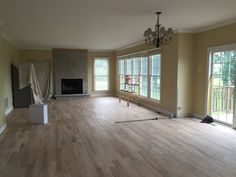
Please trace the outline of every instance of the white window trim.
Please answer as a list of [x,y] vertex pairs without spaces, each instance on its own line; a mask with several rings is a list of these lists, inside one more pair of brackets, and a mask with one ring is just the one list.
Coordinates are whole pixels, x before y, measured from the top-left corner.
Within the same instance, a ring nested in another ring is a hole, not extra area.
[[[100,93],[109,92],[110,90],[110,57],[93,57],[93,65],[92,80],[93,85],[92,88],[94,93]],[[106,90],[95,90],[95,60],[98,59],[106,59],[108,62],[108,89]]]

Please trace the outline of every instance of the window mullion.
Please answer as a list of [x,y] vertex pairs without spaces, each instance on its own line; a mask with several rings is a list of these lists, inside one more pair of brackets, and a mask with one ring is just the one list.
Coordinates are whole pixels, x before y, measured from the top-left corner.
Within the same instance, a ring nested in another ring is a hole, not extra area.
[[138,94],[140,97],[140,90],[141,86],[140,81],[141,77],[140,79],[141,71],[141,58],[142,60],[141,56],[139,59],[138,57],[138,85],[139,83],[138,90]]
[[148,84],[147,85],[148,89],[147,87],[148,92],[147,95],[149,99],[151,96],[151,70],[152,66],[151,59],[150,58],[152,57],[148,56],[148,72],[147,75],[148,73],[147,77],[148,76],[147,80]]

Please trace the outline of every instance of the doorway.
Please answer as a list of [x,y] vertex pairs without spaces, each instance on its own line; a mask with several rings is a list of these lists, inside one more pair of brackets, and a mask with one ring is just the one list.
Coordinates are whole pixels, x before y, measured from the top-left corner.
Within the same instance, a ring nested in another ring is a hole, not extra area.
[[236,76],[235,78],[236,68],[236,47],[234,50],[225,48],[217,49],[210,50],[209,60],[210,62],[209,68],[208,91],[208,114],[212,116],[215,120],[229,125],[233,125],[234,121],[234,117],[235,109],[234,111],[235,99],[235,84]]

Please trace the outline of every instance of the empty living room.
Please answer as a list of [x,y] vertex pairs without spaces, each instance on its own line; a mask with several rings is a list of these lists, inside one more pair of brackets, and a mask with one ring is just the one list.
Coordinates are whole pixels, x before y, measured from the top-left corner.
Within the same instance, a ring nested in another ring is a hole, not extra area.
[[236,177],[236,24],[236,0],[200,0],[196,1],[184,0],[129,0],[125,1],[119,0],[23,0],[19,1],[3,0],[0,3],[0,177]]

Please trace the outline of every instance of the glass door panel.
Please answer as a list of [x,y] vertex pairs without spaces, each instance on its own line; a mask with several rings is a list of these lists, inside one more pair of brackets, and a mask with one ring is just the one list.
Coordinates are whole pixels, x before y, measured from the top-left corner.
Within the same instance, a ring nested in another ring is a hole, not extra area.
[[232,125],[233,124],[234,106],[234,97],[235,79],[235,75],[236,69],[235,71],[236,63],[236,49],[231,51],[213,52],[212,55],[212,61],[210,82],[211,96],[211,106],[210,115],[215,119],[221,122]]

